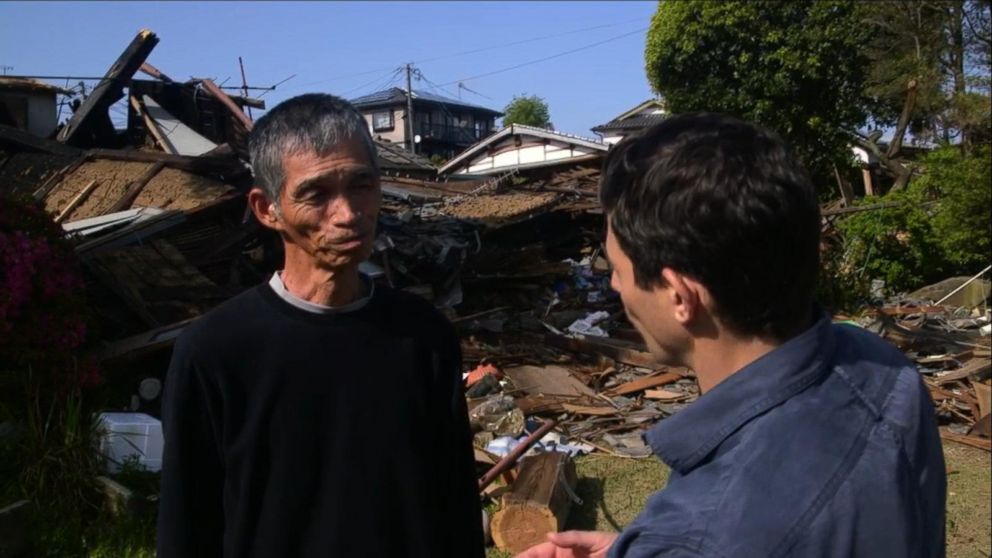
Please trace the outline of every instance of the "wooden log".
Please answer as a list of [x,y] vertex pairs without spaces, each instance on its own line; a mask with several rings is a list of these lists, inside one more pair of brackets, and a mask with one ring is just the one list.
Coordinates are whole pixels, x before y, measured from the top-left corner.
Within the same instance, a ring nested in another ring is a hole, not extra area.
[[493,540],[497,547],[516,554],[545,541],[546,533],[561,531],[569,514],[577,478],[574,463],[565,453],[549,452],[529,457],[522,461],[519,475],[510,488],[503,496],[501,507],[493,516],[491,527]]
[[100,182],[96,180],[91,180],[77,195],[73,197],[63,209],[55,216],[54,221],[57,224],[62,222],[67,217],[81,204],[85,201],[92,192],[96,189]]

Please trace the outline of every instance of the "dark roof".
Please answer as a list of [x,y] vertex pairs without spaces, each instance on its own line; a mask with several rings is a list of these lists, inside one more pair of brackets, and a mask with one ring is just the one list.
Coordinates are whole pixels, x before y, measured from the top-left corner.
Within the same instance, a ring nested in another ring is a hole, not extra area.
[[[402,104],[406,102],[406,91],[397,87],[393,87],[386,90],[380,91],[352,99],[348,101],[357,108],[361,108]],[[472,109],[478,111],[484,111],[500,117],[501,112],[485,107],[421,90],[413,89],[413,97],[415,101],[442,104]]]
[[409,152],[399,145],[390,145],[386,142],[376,141],[377,152],[379,159],[380,168],[393,169],[421,170],[434,171],[435,167],[430,163],[429,159],[423,157]]
[[615,119],[605,124],[599,125],[593,128],[592,131],[597,132],[615,130],[640,130],[661,122],[669,116],[662,114],[649,114],[630,117],[625,119]]
[[72,91],[32,79],[24,78],[13,76],[0,76],[0,89],[12,91],[24,91],[50,93],[72,94]]

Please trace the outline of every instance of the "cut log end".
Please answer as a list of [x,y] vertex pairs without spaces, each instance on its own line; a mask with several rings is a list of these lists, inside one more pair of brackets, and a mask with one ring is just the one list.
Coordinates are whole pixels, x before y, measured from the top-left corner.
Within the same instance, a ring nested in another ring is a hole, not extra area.
[[528,505],[511,505],[499,510],[494,514],[491,527],[494,544],[499,548],[510,551],[515,554],[522,552],[532,546],[545,542],[547,533],[552,532],[558,532],[561,528],[556,517],[548,508]]

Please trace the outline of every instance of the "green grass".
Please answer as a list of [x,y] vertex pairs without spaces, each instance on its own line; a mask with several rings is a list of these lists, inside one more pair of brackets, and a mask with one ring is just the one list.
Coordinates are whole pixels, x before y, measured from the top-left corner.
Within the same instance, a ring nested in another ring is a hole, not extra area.
[[[600,455],[592,455],[577,459],[576,463],[579,479],[576,492],[583,500],[583,505],[573,506],[566,524],[567,529],[618,531],[633,520],[642,508],[648,497],[667,483],[668,469],[656,459],[633,460]],[[944,452],[948,469],[947,526],[947,556],[955,558],[992,557],[992,465],[990,453],[948,442]],[[487,551],[487,558],[512,558],[512,555],[491,547]]]

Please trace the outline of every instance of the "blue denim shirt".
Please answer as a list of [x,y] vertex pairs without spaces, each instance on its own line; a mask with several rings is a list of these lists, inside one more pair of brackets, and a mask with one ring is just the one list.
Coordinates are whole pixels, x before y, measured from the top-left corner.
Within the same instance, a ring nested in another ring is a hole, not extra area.
[[892,346],[871,333],[852,326],[834,324],[824,315],[813,327],[732,375],[683,411],[659,423],[644,435],[652,450],[673,469],[667,487],[650,498],[641,514],[623,531],[609,553],[610,558],[678,557],[773,557],[780,556],[851,557],[935,557],[944,555],[945,467],[932,401],[916,369]]

